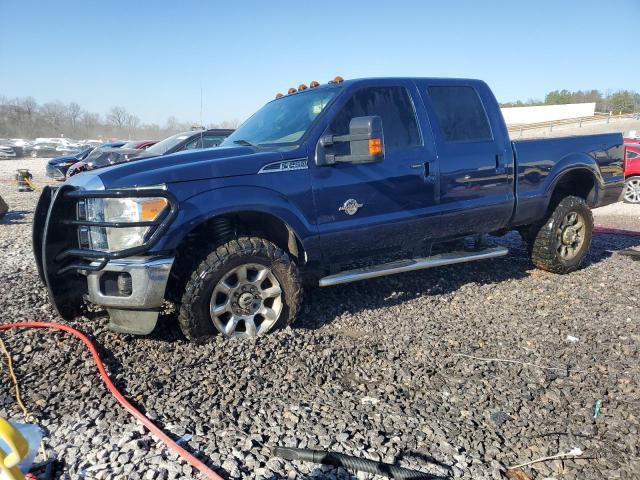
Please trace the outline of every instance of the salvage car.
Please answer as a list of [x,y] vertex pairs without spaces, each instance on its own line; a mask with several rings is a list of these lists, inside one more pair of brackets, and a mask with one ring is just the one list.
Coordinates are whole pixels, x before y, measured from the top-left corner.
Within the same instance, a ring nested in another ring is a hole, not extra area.
[[[303,283],[328,287],[376,277],[444,265],[495,258],[508,254],[506,247],[485,245],[481,235],[519,231],[536,267],[563,275],[578,270],[590,248],[593,226],[591,209],[618,201],[624,185],[622,135],[617,133],[536,140],[511,141],[497,101],[488,86],[480,80],[429,78],[403,78],[343,80],[339,77],[326,85],[301,86],[269,102],[230,135],[219,148],[185,152],[140,160],[80,174],[56,189],[44,188],[35,213],[33,236],[35,259],[51,301],[64,319],[82,315],[86,302],[107,309],[112,330],[142,334],[152,332],[165,300],[176,303],[180,328],[188,339],[198,339],[219,333],[228,337],[255,337],[290,324],[299,312]],[[468,249],[457,246],[465,238],[475,239]]]
[[118,148],[106,148],[100,147],[93,150],[87,157],[82,160],[77,162],[69,167],[66,174],[67,179],[79,173],[89,170],[106,167],[129,161],[139,156],[144,151],[133,148],[125,148],[123,146]]
[[630,142],[625,144],[625,159],[624,168],[625,180],[624,201],[628,203],[640,204],[640,142]]
[[44,157],[54,157],[59,155],[61,153],[57,149],[60,145],[59,143],[43,142],[37,142],[32,145],[25,147],[24,154],[29,156],[33,158]]
[[230,129],[211,129],[207,130],[197,130],[179,133],[171,136],[163,140],[148,148],[145,153],[139,158],[162,155],[166,155],[186,150],[193,150],[210,148],[219,146],[234,130]]
[[[156,156],[166,155],[177,152],[187,150],[193,150],[217,147],[229,135],[233,132],[233,130],[219,129],[210,129],[212,130],[192,131],[174,135],[152,145],[147,145],[145,151],[131,152],[126,153],[119,151],[123,154],[119,156],[114,152],[110,152],[110,155],[103,155],[98,158],[88,158],[72,166],[67,173],[67,178],[85,171],[110,166],[132,160],[139,160]],[[143,144],[144,146],[145,142],[135,142],[134,145]]]
[[136,140],[134,141],[129,141],[123,145],[121,146],[124,148],[130,148],[134,149],[145,150],[159,142],[156,140],[146,140],[142,141]]
[[[77,153],[68,155],[64,155],[53,158],[47,162],[46,175],[57,180],[65,180],[67,171],[71,166],[85,159],[96,147],[88,147]],[[123,146],[126,143],[121,141],[117,142],[104,143],[99,146],[105,148],[118,148]]]
[[3,143],[1,144],[0,145],[0,158],[6,159],[10,158],[14,158],[18,155],[17,154],[13,146],[8,143]]

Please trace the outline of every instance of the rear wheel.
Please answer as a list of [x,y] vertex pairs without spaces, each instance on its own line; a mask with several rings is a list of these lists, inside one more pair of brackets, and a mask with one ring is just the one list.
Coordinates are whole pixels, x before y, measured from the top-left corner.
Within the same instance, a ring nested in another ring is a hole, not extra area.
[[625,182],[625,188],[623,198],[626,203],[639,204],[640,202],[640,176],[629,177]]
[[577,270],[588,252],[591,244],[593,225],[593,220],[591,212],[585,201],[581,197],[569,196],[560,201],[547,220],[537,231],[532,231],[530,248],[532,261],[537,267],[551,272],[563,274]]
[[228,242],[209,254],[192,275],[186,286],[180,307],[179,322],[181,329],[187,338],[196,339],[220,333],[227,337],[255,337],[285,326],[295,319],[301,299],[301,289],[295,264],[286,253],[267,240],[255,237],[244,237]]

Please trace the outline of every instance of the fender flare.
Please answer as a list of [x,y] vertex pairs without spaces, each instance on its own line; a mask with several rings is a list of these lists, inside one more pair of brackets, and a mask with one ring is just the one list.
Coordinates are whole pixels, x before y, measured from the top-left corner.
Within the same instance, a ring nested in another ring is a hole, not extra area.
[[308,221],[300,209],[281,194],[268,188],[253,186],[226,186],[201,192],[180,201],[180,209],[177,217],[160,242],[155,246],[153,250],[175,250],[182,242],[186,235],[205,222],[222,215],[247,212],[262,213],[274,217],[283,223],[295,236],[302,245],[305,251],[313,249],[317,235],[316,226]]
[[579,170],[589,172],[594,181],[594,190],[593,204],[597,203],[598,196],[600,192],[605,186],[605,182],[595,159],[587,154],[571,154],[564,157],[556,163],[550,172],[548,177],[552,179],[547,185],[544,192],[545,198],[545,208],[548,208],[555,190],[557,186],[566,175]]

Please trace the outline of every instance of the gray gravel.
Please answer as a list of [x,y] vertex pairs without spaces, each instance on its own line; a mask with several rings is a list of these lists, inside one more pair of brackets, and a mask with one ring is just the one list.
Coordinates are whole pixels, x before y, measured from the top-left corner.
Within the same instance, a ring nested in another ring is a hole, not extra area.
[[[220,340],[196,346],[183,340],[170,313],[150,337],[132,337],[108,332],[104,317],[68,322],[94,338],[118,387],[175,438],[191,434],[186,446],[230,478],[350,478],[346,471],[271,458],[269,447],[277,445],[330,449],[455,478],[476,479],[503,478],[505,467],[580,447],[584,458],[543,462],[524,469],[531,478],[604,479],[640,477],[640,300],[639,264],[616,252],[640,245],[640,237],[595,236],[590,260],[583,270],[561,277],[533,269],[516,234],[494,240],[511,248],[512,255],[497,260],[441,268],[308,292],[300,320],[293,328],[250,342]],[[83,345],[64,334],[38,331],[2,332],[14,358],[25,402],[46,431],[46,447],[63,461],[57,472],[59,478],[197,478],[192,469],[160,445],[107,394]],[[49,305],[31,258],[30,223],[38,193],[16,193],[10,175],[19,166],[31,168],[37,183],[43,183],[44,160],[0,161],[0,193],[13,210],[0,223],[0,323],[28,320],[59,320]],[[0,375],[0,416],[21,420],[4,367]],[[517,360],[557,369],[475,360],[458,354]],[[603,403],[597,420],[593,418],[595,400]],[[598,224],[606,225],[607,215],[599,215]]]

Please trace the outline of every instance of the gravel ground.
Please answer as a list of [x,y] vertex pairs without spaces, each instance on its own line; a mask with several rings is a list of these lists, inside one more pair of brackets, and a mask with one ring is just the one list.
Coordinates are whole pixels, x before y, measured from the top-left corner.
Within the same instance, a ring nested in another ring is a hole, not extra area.
[[[271,458],[269,447],[277,445],[328,449],[389,462],[447,477],[471,479],[503,478],[505,467],[580,447],[584,452],[581,458],[550,461],[523,468],[531,478],[628,479],[640,477],[640,288],[639,264],[617,252],[640,245],[640,237],[597,234],[587,266],[576,273],[561,277],[533,269],[516,234],[494,240],[511,248],[511,255],[497,260],[440,268],[308,292],[299,321],[294,327],[252,342],[215,340],[198,346],[183,340],[171,315],[166,315],[152,335],[143,338],[109,333],[104,317],[68,322],[94,338],[118,387],[175,438],[191,434],[185,446],[230,478],[350,478],[346,471]],[[57,471],[58,478],[198,478],[191,468],[161,446],[106,393],[83,346],[65,334],[37,331],[1,333],[12,352],[25,403],[46,431],[46,448],[62,461]],[[39,184],[44,182],[44,160],[0,161],[0,193],[13,209],[0,223],[0,323],[28,320],[59,320],[48,303],[31,257],[30,224],[38,193],[16,193],[10,176],[17,166],[30,168]],[[617,226],[640,230],[639,207],[615,205],[596,214],[598,225]],[[4,366],[0,376],[0,416],[21,420]],[[538,366],[482,361],[461,354],[529,362]],[[601,400],[600,415],[594,419],[595,401]]]

